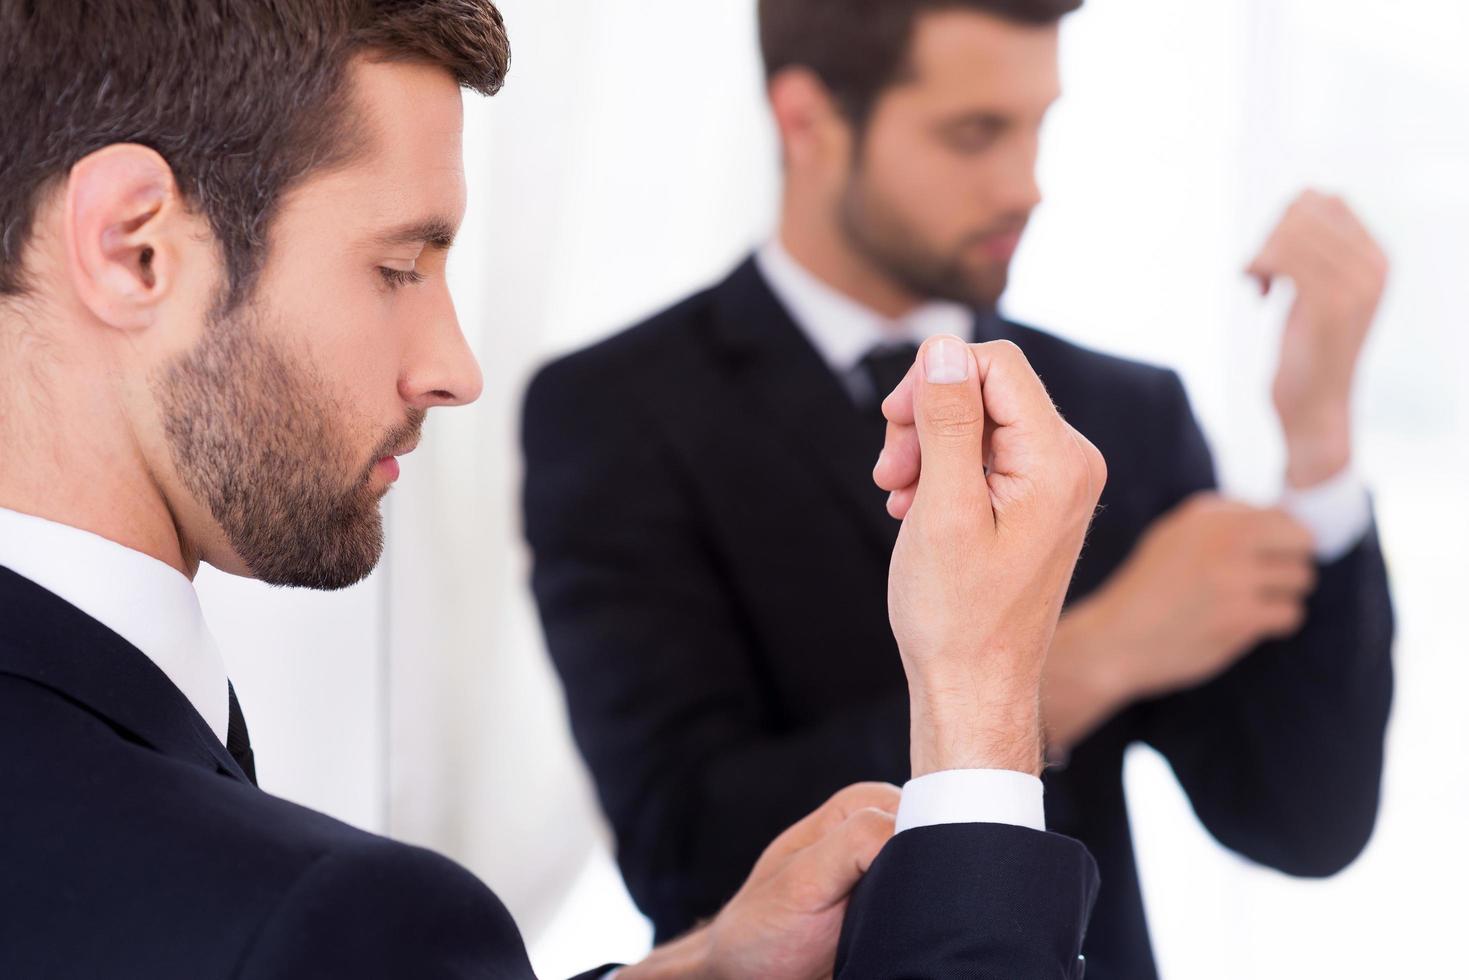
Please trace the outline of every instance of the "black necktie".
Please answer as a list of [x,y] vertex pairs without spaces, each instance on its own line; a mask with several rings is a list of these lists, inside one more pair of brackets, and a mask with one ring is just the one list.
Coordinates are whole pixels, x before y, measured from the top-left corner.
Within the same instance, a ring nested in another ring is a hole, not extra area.
[[226,745],[227,750],[247,776],[252,784],[257,784],[254,761],[245,720],[232,684],[228,688],[229,698],[229,716]]
[[873,415],[880,419],[882,402],[900,383],[914,364],[919,350],[918,345],[910,343],[883,344],[872,349],[859,364],[873,385],[873,399],[870,408]]

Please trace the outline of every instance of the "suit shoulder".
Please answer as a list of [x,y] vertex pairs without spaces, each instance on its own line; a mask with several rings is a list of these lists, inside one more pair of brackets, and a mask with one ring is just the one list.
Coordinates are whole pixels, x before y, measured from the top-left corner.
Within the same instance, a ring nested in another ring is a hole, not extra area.
[[368,977],[481,975],[492,964],[505,975],[531,975],[523,943],[509,913],[489,889],[464,868],[437,853],[362,833],[340,841],[305,868],[273,911],[248,950],[242,976],[252,978],[332,975]]
[[621,330],[606,338],[553,360],[541,368],[532,384],[533,389],[540,385],[590,384],[603,386],[614,385],[621,379],[642,378],[660,370],[670,359],[687,358],[695,354],[704,327],[712,320],[717,286],[695,294],[630,327]]
[[1132,396],[1153,397],[1170,396],[1182,388],[1176,372],[1165,367],[1098,351],[1033,327],[1007,321],[1001,325],[999,335],[1020,347],[1044,381],[1052,388],[1053,397],[1061,397],[1056,389],[1075,390],[1079,388],[1094,394],[1111,398]]
[[[76,975],[181,976],[457,976],[449,973],[338,962],[339,947],[369,948],[389,963],[386,950],[411,947],[422,938],[424,948],[519,949],[519,937],[501,903],[474,876],[445,857],[387,840],[124,736],[96,715],[48,687],[15,676],[0,675],[0,829],[0,859],[14,892],[0,898],[0,975],[30,975],[65,947]],[[133,973],[115,975],[107,965],[123,947],[134,951]],[[240,963],[263,964],[256,972],[236,972]],[[70,941],[83,929],[87,943]]]
[[620,445],[647,435],[647,423],[666,418],[670,404],[682,404],[689,393],[702,391],[702,379],[709,379],[706,337],[712,324],[717,286],[690,297],[640,323],[586,347],[551,361],[535,373],[525,394],[521,422],[523,446],[533,458],[569,442],[580,447],[590,444]]

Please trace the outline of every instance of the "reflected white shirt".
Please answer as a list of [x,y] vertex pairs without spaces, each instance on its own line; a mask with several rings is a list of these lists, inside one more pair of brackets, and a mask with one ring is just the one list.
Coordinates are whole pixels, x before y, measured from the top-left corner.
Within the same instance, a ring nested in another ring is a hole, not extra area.
[[229,715],[227,673],[220,651],[205,622],[192,582],[172,566],[95,534],[58,523],[0,508],[0,564],[48,591],[110,629],[147,656],[185,696],[223,745],[226,741]]

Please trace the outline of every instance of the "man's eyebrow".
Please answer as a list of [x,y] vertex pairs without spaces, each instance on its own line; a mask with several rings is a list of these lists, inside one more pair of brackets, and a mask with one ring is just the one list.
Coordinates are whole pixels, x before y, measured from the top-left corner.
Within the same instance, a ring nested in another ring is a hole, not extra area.
[[456,225],[444,218],[431,218],[425,220],[412,222],[388,230],[375,237],[375,243],[384,246],[418,245],[437,250],[446,251],[452,247],[456,233]]

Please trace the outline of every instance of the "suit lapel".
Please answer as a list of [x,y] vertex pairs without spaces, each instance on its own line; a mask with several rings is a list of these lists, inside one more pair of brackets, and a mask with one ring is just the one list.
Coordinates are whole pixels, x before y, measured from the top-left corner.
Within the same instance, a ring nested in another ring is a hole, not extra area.
[[151,660],[122,638],[65,601],[6,568],[0,567],[0,673],[21,677],[51,689],[103,719],[117,731],[168,756],[183,759],[247,782],[246,776],[186,698]]
[[884,493],[872,483],[872,471],[882,444],[881,427],[863,415],[763,279],[752,259],[744,264],[718,289],[716,335],[728,358],[731,379],[745,401],[767,418],[772,436],[787,441],[800,458],[808,459],[832,492],[834,504],[853,519],[872,548],[884,558],[891,553],[899,525],[886,514]]

